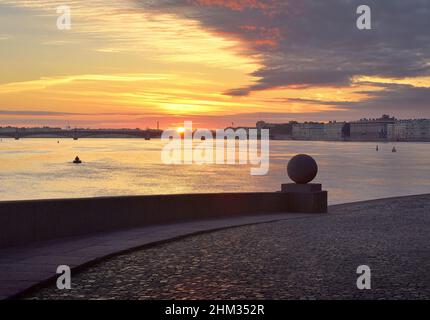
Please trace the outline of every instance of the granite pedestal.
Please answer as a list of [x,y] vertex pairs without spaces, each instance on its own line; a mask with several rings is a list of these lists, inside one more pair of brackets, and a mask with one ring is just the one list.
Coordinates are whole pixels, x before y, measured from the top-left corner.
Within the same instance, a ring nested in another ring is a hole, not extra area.
[[291,212],[306,213],[326,213],[328,207],[327,203],[328,195],[327,191],[322,191],[322,184],[297,184],[291,183],[289,184],[282,184],[281,192],[287,194],[288,207]]
[[288,208],[290,211],[302,213],[327,213],[327,201],[328,195],[327,191],[323,191],[321,184],[310,183],[316,176],[318,172],[318,166],[315,160],[311,156],[304,154],[300,154],[293,157],[288,163],[287,170],[288,175],[294,183],[282,184],[281,188],[281,192],[286,194],[286,198],[288,202]]

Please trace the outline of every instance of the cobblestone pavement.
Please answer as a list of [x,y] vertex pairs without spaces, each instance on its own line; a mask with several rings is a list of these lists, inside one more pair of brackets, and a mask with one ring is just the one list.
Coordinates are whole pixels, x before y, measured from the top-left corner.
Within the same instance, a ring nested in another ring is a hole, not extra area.
[[[426,195],[336,206],[330,208],[330,214],[323,216],[315,216],[229,229],[191,237],[108,259],[72,276],[72,291],[59,291],[53,285],[30,294],[25,298],[44,299],[351,299],[403,299],[430,298],[430,195]],[[357,275],[356,270],[359,265],[368,265],[372,272],[372,290],[359,291],[356,286]]]

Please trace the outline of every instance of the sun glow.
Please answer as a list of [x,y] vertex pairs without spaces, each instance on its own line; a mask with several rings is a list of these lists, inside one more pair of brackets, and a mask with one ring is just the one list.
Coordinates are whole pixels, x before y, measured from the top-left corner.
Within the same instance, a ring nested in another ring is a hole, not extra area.
[[[160,12],[143,10],[132,1],[115,0],[109,1],[96,0],[89,4],[82,0],[73,0],[73,26],[69,33],[60,32],[49,25],[56,22],[55,7],[58,1],[52,0],[34,1],[0,0],[0,4],[13,8],[17,13],[0,23],[0,29],[13,25],[17,33],[7,37],[0,34],[2,44],[7,42],[8,50],[0,50],[0,61],[8,61],[8,65],[19,65],[19,68],[3,68],[0,77],[0,110],[8,111],[8,125],[12,120],[26,127],[30,110],[31,123],[41,126],[51,124],[60,126],[68,122],[88,127],[113,126],[137,127],[154,126],[155,118],[162,119],[165,127],[177,127],[172,119],[179,117],[222,115],[250,104],[224,95],[229,89],[251,84],[255,78],[251,74],[260,67],[260,58],[243,56],[240,52],[243,43],[214,33],[205,29],[198,21]],[[19,55],[19,61],[11,52],[20,52],[29,42],[24,36],[33,25],[40,29],[31,39],[33,47],[31,55]],[[26,20],[25,24],[16,22],[18,17]]]

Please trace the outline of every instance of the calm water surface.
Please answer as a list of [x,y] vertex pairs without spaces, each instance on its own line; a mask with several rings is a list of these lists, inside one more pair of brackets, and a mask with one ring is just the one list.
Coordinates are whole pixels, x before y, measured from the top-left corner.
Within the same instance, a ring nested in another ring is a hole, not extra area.
[[[286,174],[286,164],[293,155],[300,153],[310,154],[318,161],[320,171],[315,181],[322,183],[329,192],[330,204],[423,193],[430,193],[430,143],[396,143],[397,153],[390,152],[394,144],[379,144],[380,152],[375,151],[376,143],[311,142],[295,141],[271,141],[270,168],[268,175],[259,177],[250,176],[250,165],[164,165],[161,161],[161,149],[163,145],[160,140],[145,141],[138,139],[82,139],[77,141],[62,139],[59,144],[56,139],[24,139],[17,141],[10,139],[3,139],[0,143],[0,200],[63,198],[122,195],[223,192],[278,191],[281,183],[290,182]],[[71,162],[77,154],[85,162],[81,165],[75,165]]]

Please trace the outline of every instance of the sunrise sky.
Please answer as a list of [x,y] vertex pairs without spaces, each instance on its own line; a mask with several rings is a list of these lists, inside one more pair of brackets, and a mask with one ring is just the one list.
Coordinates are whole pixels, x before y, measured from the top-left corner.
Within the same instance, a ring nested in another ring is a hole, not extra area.
[[[211,128],[225,127],[233,122],[237,125],[252,125],[259,120],[278,122],[293,120],[349,120],[390,114],[400,118],[430,118],[430,2],[426,0],[371,0],[365,1],[343,0],[129,0],[64,0],[0,0],[0,125],[80,127],[155,127],[158,120],[162,127],[178,126],[185,120],[192,120],[195,126]],[[368,4],[372,9],[372,30],[359,31],[356,27],[356,9],[361,4]],[[67,4],[72,10],[72,30],[58,30],[56,7]]]

